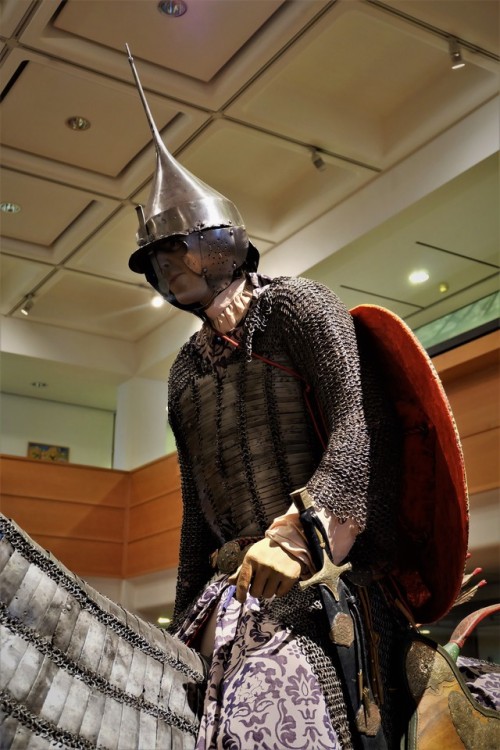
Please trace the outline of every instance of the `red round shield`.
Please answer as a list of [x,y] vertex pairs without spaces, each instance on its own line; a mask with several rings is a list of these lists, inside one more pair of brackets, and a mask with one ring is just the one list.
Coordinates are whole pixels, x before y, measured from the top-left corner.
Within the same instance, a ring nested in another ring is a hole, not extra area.
[[427,623],[436,621],[447,613],[459,594],[463,577],[468,543],[468,498],[463,456],[459,437],[449,403],[438,375],[428,355],[413,333],[399,317],[384,308],[370,305],[362,305],[351,310],[361,341],[367,340],[387,381],[403,427],[403,488],[397,518],[398,553],[394,577],[396,584],[416,622]]

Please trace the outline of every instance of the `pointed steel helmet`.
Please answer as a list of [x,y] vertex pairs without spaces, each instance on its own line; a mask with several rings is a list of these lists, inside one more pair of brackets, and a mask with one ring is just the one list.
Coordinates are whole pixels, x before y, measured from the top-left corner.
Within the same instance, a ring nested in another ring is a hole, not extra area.
[[145,207],[138,206],[139,229],[137,233],[138,248],[129,259],[129,266],[134,272],[146,274],[148,281],[174,305],[175,300],[168,290],[161,288],[160,280],[156,279],[151,261],[155,248],[171,237],[197,235],[186,241],[186,265],[197,274],[205,276],[207,283],[213,292],[217,293],[230,283],[236,270],[242,266],[250,252],[251,259],[250,270],[256,270],[259,256],[258,252],[249,242],[242,218],[234,203],[196,177],[180,164],[169,152],[162,140],[153,119],[129,49],[127,44],[128,57],[153,137],[156,151],[156,170],[151,193]]

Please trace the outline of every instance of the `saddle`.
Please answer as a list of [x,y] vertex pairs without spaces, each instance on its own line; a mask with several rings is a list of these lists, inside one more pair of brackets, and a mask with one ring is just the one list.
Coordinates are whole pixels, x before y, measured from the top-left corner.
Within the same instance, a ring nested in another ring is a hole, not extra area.
[[[414,635],[407,644],[404,656],[405,681],[409,699],[412,703],[413,711],[409,725],[404,750],[469,750],[490,750],[500,747],[500,713],[480,704],[470,692],[459,669],[447,650],[421,635]],[[495,676],[498,690],[500,683],[500,668]]]

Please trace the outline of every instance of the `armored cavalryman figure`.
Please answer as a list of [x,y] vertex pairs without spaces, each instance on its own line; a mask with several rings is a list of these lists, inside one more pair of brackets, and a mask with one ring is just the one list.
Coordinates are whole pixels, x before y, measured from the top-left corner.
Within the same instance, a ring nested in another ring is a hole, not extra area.
[[[49,746],[56,741],[66,747],[197,748],[345,750],[399,748],[417,704],[449,673],[458,682],[455,667],[418,635],[415,624],[436,620],[449,610],[460,590],[467,546],[467,498],[460,444],[444,393],[426,355],[403,323],[385,310],[363,306],[350,312],[328,288],[303,278],[268,278],[258,273],[259,255],[234,204],[184,169],[166,149],[155,126],[130,54],[128,55],[156,146],[157,168],[149,203],[139,208],[138,246],[128,262],[171,304],[200,318],[201,327],[180,350],[168,379],[169,417],[176,438],[182,483],[183,515],[174,623],[170,633],[159,632],[105,599],[66,570],[10,523],[2,520],[0,579],[7,676],[1,679],[5,747]],[[445,550],[438,540],[445,522],[455,544]],[[478,713],[482,728],[493,720],[486,710]],[[25,662],[28,676],[16,678],[16,669]],[[446,718],[454,738],[458,720]],[[438,654],[447,669],[433,667]]]
[[[405,432],[418,431],[413,443],[423,454],[428,446],[419,444],[422,415],[416,403],[402,422],[383,360],[390,359],[377,342],[378,313],[352,315],[330,290],[303,278],[266,278],[257,273],[259,254],[248,238],[242,218],[233,203],[186,171],[167,151],[153,121],[134,66],[130,61],[157,148],[156,181],[146,208],[139,207],[138,248],[129,259],[131,270],[144,274],[152,286],[172,304],[200,316],[203,326],[181,349],[169,377],[169,418],[177,441],[184,509],[175,615],[177,636],[211,659],[198,747],[250,747],[397,748],[407,717],[396,701],[401,692],[400,638],[408,624],[395,599],[405,611],[441,607],[416,557],[420,527],[401,541],[398,518],[404,488]],[[466,546],[463,516],[455,522],[459,531],[457,559],[445,597],[458,594]],[[466,504],[462,465],[455,430],[451,430],[459,470],[451,491]],[[426,477],[428,500],[433,502],[432,477]],[[385,325],[403,329],[389,314]],[[397,553],[400,541],[406,548],[406,558]],[[415,345],[408,331],[399,335]]]

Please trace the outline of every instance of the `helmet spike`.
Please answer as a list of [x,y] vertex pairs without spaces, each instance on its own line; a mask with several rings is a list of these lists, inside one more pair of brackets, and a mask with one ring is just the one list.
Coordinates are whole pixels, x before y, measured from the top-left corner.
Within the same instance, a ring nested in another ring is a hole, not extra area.
[[126,43],[125,45],[129,61],[137,88],[145,111],[146,115],[156,146],[159,144],[163,145],[160,135],[155,123],[140,80],[135,64],[134,59],[132,55],[128,44]]
[[142,274],[150,243],[176,235],[188,235],[198,231],[223,227],[243,227],[243,222],[236,205],[187,170],[170,154],[161,137],[146,99],[130,49],[127,43],[126,50],[134,78],[153,137],[156,151],[156,170],[153,182],[152,190],[143,212],[144,222],[139,213],[139,229],[137,235],[139,249],[132,256],[129,264],[132,269]]

